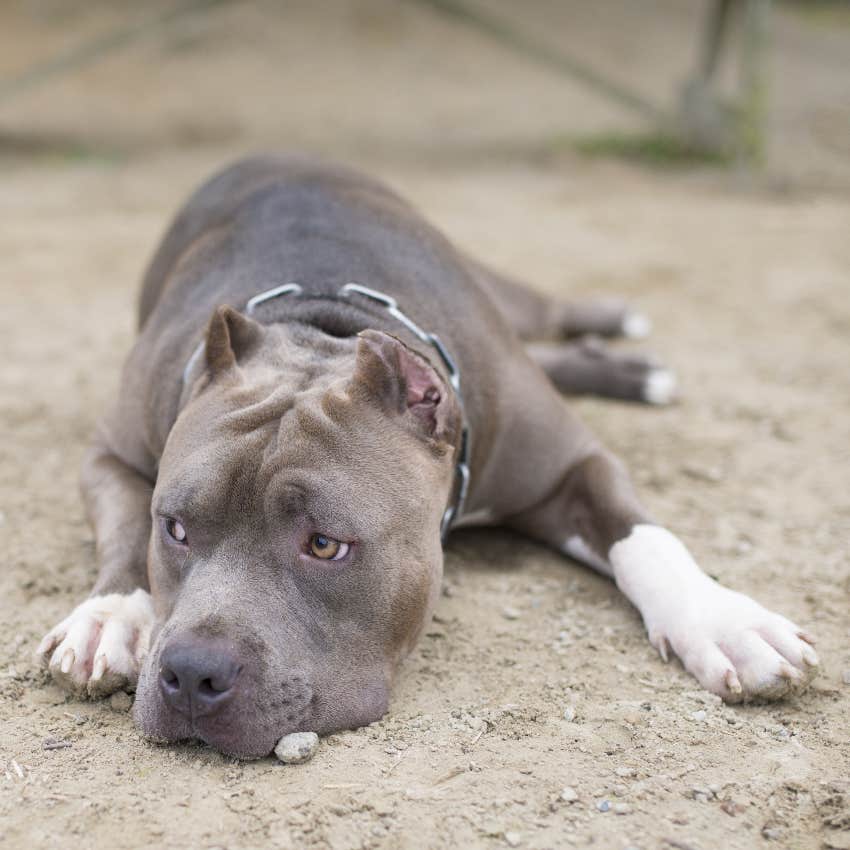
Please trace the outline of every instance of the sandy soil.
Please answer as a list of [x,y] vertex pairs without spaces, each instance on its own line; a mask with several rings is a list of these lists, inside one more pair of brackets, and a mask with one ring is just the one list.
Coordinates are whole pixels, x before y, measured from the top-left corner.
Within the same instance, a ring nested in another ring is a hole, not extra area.
[[[0,843],[7,847],[398,848],[502,847],[850,848],[850,561],[850,279],[850,197],[843,187],[848,162],[801,130],[814,103],[838,117],[845,108],[833,72],[850,30],[783,15],[778,32],[792,42],[796,95],[784,91],[772,172],[783,181],[742,181],[727,174],[650,172],[622,164],[585,161],[552,145],[553,137],[631,122],[580,89],[415,6],[372,3],[340,4],[337,16],[294,4],[285,17],[266,4],[230,4],[11,102],[0,111],[0,559]],[[681,404],[661,411],[592,400],[571,401],[629,464],[652,512],[682,535],[711,574],[786,614],[818,635],[824,671],[807,695],[778,705],[728,708],[701,690],[676,662],[665,666],[646,642],[638,617],[606,580],[537,546],[497,531],[458,533],[448,545],[445,590],[433,624],[407,664],[387,717],[371,727],[329,737],[310,764],[238,763],[199,746],[159,747],[140,741],[122,702],[86,703],[67,699],[30,660],[40,635],[85,595],[93,577],[93,542],[77,495],[77,466],[94,422],[113,396],[122,359],[131,341],[136,280],[170,213],[198,178],[246,148],[295,145],[342,156],[390,179],[463,246],[552,292],[624,293],[652,315],[657,329],[650,347],[678,370],[684,389]],[[9,5],[0,28],[14,51],[0,51],[4,74],[115,23],[114,6],[89,4],[85,15],[54,4]],[[686,18],[660,1],[674,50],[651,52],[641,80],[674,80]],[[582,45],[563,8],[541,2],[540,13]],[[333,61],[322,61],[313,48],[320,37]]]

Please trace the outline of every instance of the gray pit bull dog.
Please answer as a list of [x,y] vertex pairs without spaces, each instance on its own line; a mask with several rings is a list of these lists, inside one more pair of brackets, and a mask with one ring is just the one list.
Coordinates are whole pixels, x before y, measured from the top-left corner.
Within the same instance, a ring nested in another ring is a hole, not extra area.
[[58,682],[76,694],[100,697],[120,688],[136,688],[134,719],[145,736],[162,741],[198,739],[240,758],[265,756],[283,735],[300,729],[321,733],[368,724],[386,713],[392,679],[428,621],[439,591],[443,560],[441,534],[449,525],[501,524],[548,544],[611,577],[642,614],[651,641],[665,660],[672,651],[704,687],[730,702],[779,697],[807,686],[819,664],[810,637],[793,623],[704,575],[679,539],[647,517],[622,466],[568,410],[558,390],[664,403],[673,395],[672,375],[645,359],[617,355],[583,336],[635,335],[648,329],[646,320],[616,302],[570,304],[544,298],[467,258],[389,189],[357,173],[299,158],[269,157],[241,161],[204,184],[174,220],[145,276],[139,312],[140,336],[125,366],[118,405],[102,426],[84,465],[81,488],[96,536],[99,574],[91,596],[46,636],[37,650]]

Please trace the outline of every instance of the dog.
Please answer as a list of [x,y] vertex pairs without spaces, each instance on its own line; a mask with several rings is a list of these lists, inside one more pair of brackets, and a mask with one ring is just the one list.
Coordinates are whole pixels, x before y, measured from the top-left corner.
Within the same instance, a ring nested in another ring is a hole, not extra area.
[[672,374],[647,359],[611,353],[599,338],[645,333],[649,322],[620,302],[569,303],[546,298],[464,255],[394,192],[367,176],[306,158],[271,156],[240,160],[198,189],[171,224],[144,277],[139,308],[139,335],[124,368],[117,405],[101,424],[82,468],[82,493],[95,534],[99,574],[91,595],[45,637],[36,651],[61,687],[94,698],[135,687],[134,720],[145,737],[164,742],[198,738],[230,756],[265,757],[283,735],[295,731],[327,732],[369,724],[386,714],[392,679],[429,620],[440,589],[445,534],[458,525],[502,525],[542,542],[612,578],[641,614],[651,643],[666,661],[673,652],[704,688],[730,702],[779,698],[806,688],[819,666],[811,637],[792,622],[704,575],[680,540],[648,516],[623,466],[569,410],[561,391],[666,404],[675,392]]

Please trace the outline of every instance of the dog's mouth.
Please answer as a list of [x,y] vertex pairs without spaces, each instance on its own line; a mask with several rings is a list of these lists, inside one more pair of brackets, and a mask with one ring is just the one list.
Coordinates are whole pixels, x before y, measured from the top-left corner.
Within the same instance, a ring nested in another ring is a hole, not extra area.
[[263,758],[272,751],[281,737],[294,731],[311,731],[318,703],[313,688],[303,675],[293,674],[278,682],[271,682],[257,671],[240,664],[237,674],[227,671],[219,676],[191,675],[180,662],[163,663],[164,652],[145,666],[139,680],[133,712],[134,721],[144,737],[156,743],[171,743],[199,741],[229,756],[245,759]]
[[201,743],[211,747],[227,756],[248,760],[262,758],[270,754],[282,736],[295,731],[309,731],[309,723],[273,723],[257,715],[250,717],[243,712],[230,713],[214,716],[188,717],[160,706],[150,707],[144,698],[140,699],[137,694],[134,720],[142,735],[147,739],[157,744]]
[[286,733],[278,734],[268,744],[263,743],[259,746],[245,746],[229,737],[221,738],[198,732],[174,737],[150,732],[140,727],[141,736],[151,743],[164,746],[185,745],[192,746],[209,747],[227,757],[247,761],[258,760],[271,755],[277,743]]
[[305,651],[290,657],[272,649],[269,642],[253,635],[237,637],[224,629],[215,634],[176,630],[160,631],[140,673],[133,712],[135,724],[145,738],[158,743],[200,741],[226,755],[243,759],[263,758],[272,752],[281,738],[293,732],[313,732],[323,735],[342,730],[362,727],[380,719],[388,711],[391,675],[384,659],[365,659],[349,652],[336,657],[329,652],[310,660]]

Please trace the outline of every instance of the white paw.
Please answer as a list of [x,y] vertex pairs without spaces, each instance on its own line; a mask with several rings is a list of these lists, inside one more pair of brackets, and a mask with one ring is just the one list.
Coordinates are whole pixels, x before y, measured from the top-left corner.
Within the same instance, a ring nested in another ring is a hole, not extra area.
[[660,405],[666,405],[671,403],[675,400],[677,392],[677,381],[675,373],[667,369],[661,368],[653,368],[647,374],[643,388],[643,400],[651,404]]
[[776,699],[804,690],[817,673],[819,660],[812,646],[813,639],[785,617],[769,611],[747,596],[719,585],[701,572],[681,542],[664,529],[648,525],[634,527],[630,536],[613,547],[610,554],[618,584],[641,610],[651,643],[667,661],[670,649],[678,656],[687,670],[699,680],[703,687],[730,702]]
[[139,588],[130,595],[112,594],[90,598],[76,607],[69,616],[51,630],[40,643],[35,653],[48,668],[58,685],[75,694],[101,697],[123,688],[134,688],[138,678],[140,666],[147,652],[154,615],[151,596]]
[[650,335],[652,328],[651,320],[644,314],[636,312],[629,312],[624,315],[621,327],[623,335],[628,338],[637,339],[644,339]]
[[654,623],[649,628],[650,641],[666,660],[668,646],[678,656],[687,670],[699,680],[703,687],[730,702],[777,699],[804,690],[816,674],[820,660],[812,647],[812,639],[791,621],[766,609],[749,597],[713,583],[704,588],[699,605],[685,605],[677,615]]

